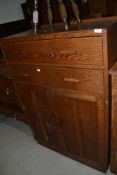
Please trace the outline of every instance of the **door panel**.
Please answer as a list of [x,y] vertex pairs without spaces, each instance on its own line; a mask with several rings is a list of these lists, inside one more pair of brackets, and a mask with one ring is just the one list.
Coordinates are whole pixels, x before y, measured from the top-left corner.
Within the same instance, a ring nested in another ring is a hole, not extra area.
[[21,86],[21,84],[17,84],[17,86],[22,102],[24,106],[25,111],[26,109],[27,116],[29,120],[30,125],[32,129],[33,130],[35,135],[41,140],[45,140],[46,139],[46,135],[44,135],[43,130],[42,128],[40,119],[37,113],[37,110],[35,104],[34,93],[33,95],[34,90],[32,88],[32,91],[29,87],[25,86]]
[[34,132],[37,136],[39,140],[39,141],[43,141],[49,145],[55,147],[53,148],[57,149],[61,147],[61,141],[59,141],[59,138],[56,125],[55,118],[53,112],[49,103],[48,95],[49,89],[47,92],[47,89],[30,85],[26,85],[22,83],[18,83],[16,87],[20,90],[19,91],[22,101],[26,108],[26,111],[30,121],[30,123]]
[[55,146],[56,148],[59,147],[57,148],[62,148],[60,139],[57,126],[56,125],[56,120],[52,106],[50,99],[49,101],[50,96],[50,92],[49,89],[43,88],[38,87],[38,88],[35,89],[36,104],[38,112],[40,116],[46,133],[48,138],[48,142],[51,146]]
[[[98,134],[103,132],[98,131],[101,129],[99,125],[99,118],[98,99],[95,98],[97,97],[91,96],[89,99],[89,96],[83,94],[83,95],[76,93],[76,95],[69,92],[61,93],[63,91],[55,90],[57,91],[52,91],[53,102],[53,107],[55,111],[55,114],[58,118],[59,124],[62,130],[62,131],[65,141],[67,152],[77,156],[81,156],[92,161],[99,162],[100,154],[99,155],[100,149],[100,145],[99,139],[103,138]],[[103,117],[102,115],[102,119],[103,121]]]
[[24,104],[26,107],[26,111],[30,119],[32,127],[35,133],[37,133],[38,139],[43,141],[48,144],[48,146],[52,147],[58,150],[64,150],[67,155],[77,158],[81,157],[82,159],[97,163],[104,163],[105,153],[104,155],[105,147],[104,142],[105,138],[104,133],[104,114],[103,110],[104,106],[103,98],[96,96],[78,93],[77,91],[59,89],[49,88],[44,88],[32,85],[22,83],[18,83],[17,86],[19,89],[20,95]]

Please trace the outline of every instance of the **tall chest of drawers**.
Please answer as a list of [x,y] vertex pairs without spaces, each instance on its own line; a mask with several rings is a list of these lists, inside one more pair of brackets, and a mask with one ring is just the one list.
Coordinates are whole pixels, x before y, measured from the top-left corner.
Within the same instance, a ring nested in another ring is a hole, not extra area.
[[117,38],[116,34],[117,28],[117,24],[101,24],[100,27],[70,32],[65,32],[46,34],[32,35],[22,36],[14,38],[10,38],[2,40],[2,48],[6,56],[10,70],[16,85],[16,87],[22,102],[22,107],[28,117],[31,128],[38,142],[50,148],[88,165],[103,171],[106,171],[109,163],[109,153],[110,131],[110,83],[108,71],[117,58],[116,46],[117,44]]

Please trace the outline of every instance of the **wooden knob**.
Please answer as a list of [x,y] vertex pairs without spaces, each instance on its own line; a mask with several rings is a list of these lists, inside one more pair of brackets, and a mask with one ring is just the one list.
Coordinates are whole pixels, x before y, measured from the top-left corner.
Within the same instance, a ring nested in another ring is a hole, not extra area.
[[36,71],[39,72],[42,70],[38,68],[37,67]]

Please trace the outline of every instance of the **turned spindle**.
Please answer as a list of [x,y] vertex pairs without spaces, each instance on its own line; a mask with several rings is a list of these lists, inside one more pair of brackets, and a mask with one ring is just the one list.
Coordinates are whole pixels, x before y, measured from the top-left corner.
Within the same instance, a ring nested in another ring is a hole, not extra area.
[[66,32],[68,29],[69,31],[69,27],[67,19],[68,17],[67,13],[66,8],[62,0],[58,0],[59,4],[59,6],[61,17],[64,23],[65,27]]

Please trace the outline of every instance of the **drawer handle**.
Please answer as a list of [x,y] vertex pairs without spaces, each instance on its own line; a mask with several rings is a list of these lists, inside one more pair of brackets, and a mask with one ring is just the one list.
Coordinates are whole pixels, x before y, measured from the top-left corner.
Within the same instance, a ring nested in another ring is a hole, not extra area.
[[64,81],[72,82],[79,83],[81,81],[78,79],[68,78],[64,78]]

